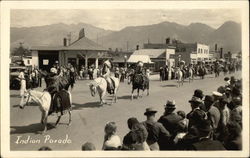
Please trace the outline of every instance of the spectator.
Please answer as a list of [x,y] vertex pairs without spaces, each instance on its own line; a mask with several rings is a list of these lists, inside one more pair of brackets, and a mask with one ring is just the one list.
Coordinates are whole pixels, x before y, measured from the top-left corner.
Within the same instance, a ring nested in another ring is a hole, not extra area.
[[26,91],[26,83],[24,71],[25,70],[21,69],[19,75],[18,74],[18,78],[20,81],[20,86],[21,84],[20,91],[20,96],[23,97]]
[[200,109],[200,104],[201,106],[202,100],[200,98],[193,96],[189,102],[191,106],[191,110],[192,108],[191,113],[190,111],[187,115],[187,118],[189,121],[188,129],[191,129],[192,126],[199,123],[200,122],[196,122],[200,120],[196,118],[199,116],[203,119],[207,116],[206,115],[204,111]]
[[242,142],[241,131],[241,127],[236,121],[232,121],[227,124],[227,139],[224,144],[226,149],[229,150],[242,150]]
[[121,141],[119,136],[117,135],[116,134],[117,127],[115,123],[116,122],[108,122],[105,127],[105,132],[104,141],[102,149],[105,150],[119,150],[121,146]]
[[93,143],[89,142],[86,142],[86,143],[82,145],[82,151],[89,151],[96,150],[96,149]]
[[137,118],[132,117],[127,120],[128,128],[130,129],[129,133],[124,136],[123,143],[123,150],[134,150],[132,145],[136,143],[136,141],[135,137],[136,137],[132,131],[132,127],[136,124],[140,123],[139,122],[137,119]]
[[207,150],[225,150],[225,149],[221,142],[214,140],[211,139],[211,136],[213,128],[212,129],[211,122],[208,120],[203,120],[197,127],[197,128],[199,132],[199,141],[198,141],[194,143],[190,146],[190,150],[202,150],[200,151]]
[[171,137],[169,141],[165,141],[161,142],[160,146],[160,150],[172,150],[174,149],[173,140],[177,134],[177,131],[180,127],[181,129],[180,121],[182,120],[181,116],[177,115],[174,111],[176,109],[175,105],[175,101],[170,101],[168,100],[165,106],[165,111],[163,117],[162,115],[158,121],[159,122],[163,125],[166,129],[170,133]]
[[148,136],[148,133],[144,125],[139,123],[135,124],[132,128],[132,132],[134,133],[135,139],[135,143],[132,144],[134,150],[140,150],[149,151],[150,149],[146,141]]
[[161,140],[162,141],[168,141],[168,140],[170,136],[169,132],[167,131],[161,123],[155,121],[155,114],[158,112],[151,107],[149,108],[147,108],[145,113],[144,114],[147,118],[147,120],[143,122],[143,124],[146,128],[148,133],[147,142],[151,150],[159,150],[159,146],[158,142]]
[[178,128],[177,131],[176,137],[173,139],[175,140],[173,140],[175,144],[177,144],[179,140],[183,139],[183,137],[187,134],[188,126],[188,120],[186,119],[186,115],[184,111],[177,111],[177,115],[178,115],[182,118],[179,122],[181,128]]
[[[199,89],[197,89],[194,91],[194,95],[193,96],[200,98],[202,100],[204,96],[203,91]],[[205,107],[203,102],[201,102],[200,105],[200,109],[204,111],[205,111]]]
[[206,109],[207,114],[208,112],[208,119],[211,120],[212,126],[215,131],[216,131],[217,128],[220,120],[220,112],[218,108],[213,105],[214,101],[214,97],[209,95],[208,95],[206,96],[205,97],[204,102]]

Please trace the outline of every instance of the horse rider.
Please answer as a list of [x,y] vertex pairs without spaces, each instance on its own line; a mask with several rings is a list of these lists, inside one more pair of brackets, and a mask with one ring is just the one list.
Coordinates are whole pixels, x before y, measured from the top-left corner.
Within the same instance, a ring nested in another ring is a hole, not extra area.
[[103,65],[102,73],[102,77],[106,79],[107,83],[107,91],[111,94],[113,94],[114,89],[114,85],[113,85],[110,77],[111,75],[111,70],[110,72],[111,66],[111,62],[108,60],[106,60]]
[[136,74],[140,74],[143,75],[143,62],[142,61],[138,61],[136,67],[136,71],[135,72]]
[[54,67],[53,66],[50,70],[50,72],[48,76],[48,80],[49,80],[46,90],[50,93],[51,97],[51,106],[50,111],[54,111],[56,107],[55,106],[53,103],[53,99],[56,93],[60,91],[59,84],[58,74],[58,70]]

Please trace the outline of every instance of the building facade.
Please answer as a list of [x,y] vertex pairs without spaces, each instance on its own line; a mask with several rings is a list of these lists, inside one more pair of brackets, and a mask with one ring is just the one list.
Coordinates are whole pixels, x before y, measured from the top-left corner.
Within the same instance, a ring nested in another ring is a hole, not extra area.
[[84,29],[82,29],[79,34],[79,38],[75,41],[69,45],[67,45],[67,41],[63,40],[64,44],[64,46],[51,47],[52,46],[35,46],[31,48],[32,54],[32,62],[33,66],[37,66],[40,69],[49,71],[53,64],[58,63],[60,67],[61,66],[67,65],[69,63],[78,69],[83,66],[87,68],[90,66],[93,66],[97,68],[103,61],[111,57],[107,49],[103,47],[92,41],[86,37],[85,36]]

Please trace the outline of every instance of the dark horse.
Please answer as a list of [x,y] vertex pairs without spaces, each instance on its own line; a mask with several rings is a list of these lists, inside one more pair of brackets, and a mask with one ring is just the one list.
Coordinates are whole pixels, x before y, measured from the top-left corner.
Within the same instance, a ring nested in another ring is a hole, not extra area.
[[[128,78],[130,84],[131,81],[132,83],[132,89],[131,96],[131,100],[133,100],[133,93],[136,88],[137,90],[137,98],[139,98],[139,93],[140,89],[144,92],[145,89],[147,89],[147,95],[149,95],[149,80],[147,76],[140,74],[130,74]],[[141,96],[142,98],[142,95]]]

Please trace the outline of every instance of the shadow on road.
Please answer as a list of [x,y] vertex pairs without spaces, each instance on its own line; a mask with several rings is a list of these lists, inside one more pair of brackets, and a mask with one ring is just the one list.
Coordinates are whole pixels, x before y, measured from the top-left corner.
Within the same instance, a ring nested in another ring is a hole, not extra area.
[[[33,106],[38,106],[38,104],[34,103],[30,103],[24,107]],[[19,108],[19,104],[15,104],[17,105],[13,105],[12,107],[17,108]]]
[[99,107],[97,108],[101,107],[100,103],[98,102],[87,102],[89,103],[80,104],[76,103],[72,103],[73,106],[72,107],[73,110],[78,110],[84,108],[95,108]]
[[124,96],[118,97],[118,99],[131,99],[131,95],[126,95]]
[[160,87],[177,87],[177,84],[169,84],[167,85],[163,85]]
[[[44,125],[43,125],[40,123],[34,123],[36,124],[32,124],[25,126],[11,126],[11,128],[10,126],[11,130],[10,134],[18,134],[31,133],[40,134],[44,129]],[[47,130],[49,130],[55,128],[52,124],[48,123],[47,126]],[[15,130],[12,130],[13,129]]]
[[21,98],[20,95],[21,94],[12,94],[11,93],[10,98]]

